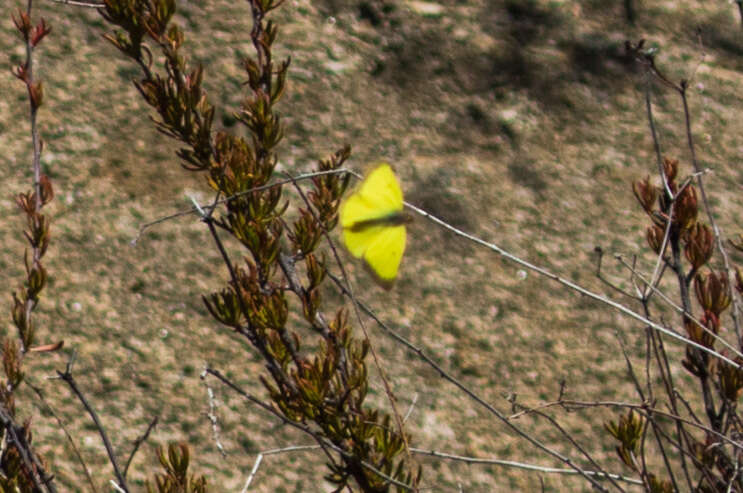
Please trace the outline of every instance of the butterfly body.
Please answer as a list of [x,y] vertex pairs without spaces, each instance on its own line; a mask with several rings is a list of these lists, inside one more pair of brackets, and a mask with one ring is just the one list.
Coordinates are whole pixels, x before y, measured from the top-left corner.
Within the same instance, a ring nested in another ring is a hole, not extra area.
[[388,290],[395,280],[406,244],[406,232],[405,223],[409,220],[403,212],[403,197],[398,181],[389,164],[383,163],[372,170],[355,193],[348,197],[341,207],[340,220],[343,231],[343,240],[350,253],[355,257],[363,259],[377,281]]
[[352,232],[361,232],[369,228],[376,226],[388,226],[403,225],[409,221],[409,217],[401,212],[394,212],[385,216],[377,218],[358,221],[350,225],[349,228]]

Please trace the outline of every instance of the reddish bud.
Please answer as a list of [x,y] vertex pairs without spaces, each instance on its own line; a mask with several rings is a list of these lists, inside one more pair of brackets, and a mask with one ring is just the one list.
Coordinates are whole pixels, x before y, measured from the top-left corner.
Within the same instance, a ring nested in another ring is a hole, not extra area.
[[657,254],[661,254],[661,248],[663,244],[665,233],[664,229],[656,224],[649,227],[646,232],[646,238],[651,249]]
[[31,30],[31,21],[29,15],[25,12],[18,8],[18,19],[15,15],[11,15],[11,16],[15,25],[18,30],[23,36],[24,40],[28,41]]
[[697,274],[694,280],[694,286],[697,299],[704,310],[711,312],[717,317],[730,305],[731,301],[729,290],[729,282],[727,274],[721,271],[720,273],[710,272],[703,274]]
[[35,200],[33,194],[29,193],[19,193],[16,197],[16,203],[18,207],[28,215],[34,214],[36,208],[35,205]]
[[684,322],[684,327],[689,339],[705,347],[712,348],[714,344],[714,338],[712,334],[719,334],[720,323],[719,318],[709,311],[705,311],[704,315],[697,321],[685,317]]
[[664,173],[669,184],[675,181],[678,171],[678,167],[679,161],[675,159],[671,159],[666,157],[664,157],[663,161],[663,165]]
[[15,325],[19,330],[24,331],[27,326],[27,319],[26,315],[25,304],[22,300],[17,297],[16,293],[13,293],[13,306],[11,312],[13,321]]
[[[723,362],[720,362],[718,376],[721,393],[727,400],[735,402],[740,398],[743,393],[743,370],[732,366]],[[734,361],[740,365],[743,364],[743,358],[737,357]]]
[[39,81],[28,86],[29,93],[32,103],[35,108],[39,108],[43,101],[43,82]]
[[714,236],[709,227],[702,223],[696,223],[692,228],[688,230],[686,237],[685,255],[688,261],[690,262],[694,269],[698,269],[709,261],[714,250]]
[[658,195],[658,188],[650,184],[649,177],[645,177],[647,178],[633,182],[633,191],[636,198],[647,214],[651,214]]
[[20,80],[26,83],[28,83],[29,78],[28,75],[27,67],[26,63],[21,63],[12,70],[13,75]]
[[46,205],[53,199],[54,195],[52,184],[50,180],[46,174],[42,174],[40,178],[40,183],[41,197],[42,205]]
[[45,36],[51,32],[51,26],[47,25],[45,20],[42,18],[38,25],[34,27],[31,36],[30,41],[32,46],[35,47]]
[[695,187],[689,185],[682,190],[677,197],[674,214],[676,222],[681,230],[686,230],[692,227],[696,221],[698,210],[698,202],[697,193]]
[[687,334],[690,339],[695,342],[700,343],[702,336],[704,332],[702,328],[694,320],[685,317],[684,322],[684,327]]

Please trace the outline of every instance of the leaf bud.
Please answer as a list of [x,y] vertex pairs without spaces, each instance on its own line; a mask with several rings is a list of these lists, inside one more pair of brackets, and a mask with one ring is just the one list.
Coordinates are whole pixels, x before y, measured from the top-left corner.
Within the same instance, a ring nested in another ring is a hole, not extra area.
[[676,159],[672,159],[665,157],[663,159],[663,167],[664,173],[669,184],[673,183],[678,173],[678,167],[679,161]]
[[711,271],[705,274],[697,274],[694,280],[694,288],[698,301],[704,310],[711,312],[718,317],[730,305],[731,301],[729,290],[729,282],[727,274],[723,271],[716,273]]
[[693,226],[696,221],[698,210],[698,201],[696,188],[690,185],[686,187],[678,194],[675,207],[675,216],[676,222],[682,231],[686,230]]
[[686,239],[686,243],[684,252],[687,259],[695,270],[698,269],[708,262],[712,255],[714,250],[714,235],[708,226],[702,223],[696,223],[688,232]]
[[636,198],[647,214],[650,214],[652,211],[657,199],[658,193],[658,188],[651,184],[648,176],[643,179],[633,182],[633,191]]
[[655,253],[660,255],[663,244],[665,233],[664,229],[657,225],[658,224],[654,224],[647,228],[646,234],[646,238],[650,247]]

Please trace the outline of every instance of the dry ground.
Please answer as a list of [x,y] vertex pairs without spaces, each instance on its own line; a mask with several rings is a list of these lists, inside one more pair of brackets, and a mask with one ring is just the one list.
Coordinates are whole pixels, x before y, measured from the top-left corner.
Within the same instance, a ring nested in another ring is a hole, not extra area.
[[[351,0],[289,0],[275,17],[280,26],[279,52],[292,55],[291,84],[281,107],[288,127],[280,158],[283,169],[300,171],[346,142],[352,144],[354,168],[383,157],[396,165],[408,200],[474,234],[594,290],[607,290],[595,279],[593,248],[599,244],[610,254],[637,255],[643,271],[653,264],[644,242],[645,218],[631,195],[630,181],[655,171],[643,100],[644,75],[624,58],[623,40],[644,38],[660,47],[659,64],[676,78],[694,75],[690,96],[699,155],[706,168],[717,220],[729,236],[742,230],[740,182],[743,36],[733,3],[643,1],[637,26],[629,27],[622,18],[621,2],[480,0],[398,1],[390,12],[369,9],[380,3]],[[102,491],[112,473],[91,422],[61,382],[44,380],[77,351],[76,376],[101,416],[121,457],[155,414],[162,419],[149,444],[181,439],[192,446],[195,470],[207,474],[215,491],[239,491],[259,451],[309,442],[213,382],[225,459],[219,455],[211,433],[205,387],[198,376],[206,360],[258,395],[260,363],[251,349],[209,319],[199,296],[221,286],[226,275],[204,227],[193,216],[162,224],[130,246],[140,224],[187,207],[186,193],[208,198],[202,178],[182,171],[174,152],[177,146],[156,133],[131,81],[138,72],[100,37],[106,27],[95,11],[38,1],[38,9],[55,29],[37,51],[39,74],[46,84],[46,104],[39,115],[46,146],[42,161],[58,192],[51,207],[53,243],[47,257],[51,281],[38,313],[41,338],[66,341],[64,354],[29,360],[29,378],[42,387],[80,446]],[[563,380],[568,397],[587,400],[635,400],[615,336],[618,331],[635,357],[641,357],[642,327],[531,272],[524,279],[517,267],[420,219],[410,227],[409,244],[397,286],[389,293],[376,288],[359,266],[349,262],[359,294],[389,323],[504,412],[509,413],[508,394],[531,406],[554,399]],[[372,338],[383,357],[403,409],[415,401],[409,423],[415,446],[458,454],[560,466],[511,433],[411,354],[374,329]],[[6,10],[0,25],[0,52],[9,54],[0,73],[0,182],[0,269],[7,296],[22,277],[22,224],[11,195],[30,187],[30,149],[24,90],[8,70],[25,53]],[[241,132],[231,115],[241,99],[240,57],[250,53],[248,9],[241,2],[191,0],[179,2],[179,20],[187,32],[191,59],[205,64],[208,90],[223,126]],[[518,470],[424,459],[426,486],[441,492],[535,491],[541,487],[539,475]],[[265,458],[254,485],[255,491],[328,491],[321,454],[305,452]],[[35,443],[52,464],[64,491],[85,491],[68,443],[46,411],[29,404],[21,412],[35,416]],[[593,410],[570,414],[554,412],[576,438],[613,471],[625,474],[602,427],[608,412]],[[681,159],[686,174],[690,171],[679,98],[656,86],[653,91],[664,152]],[[517,424],[563,452],[578,456],[546,422],[523,417]],[[149,445],[137,455],[130,475],[139,484],[154,471],[153,451]],[[546,491],[587,491],[584,481],[543,475]],[[386,406],[377,379],[371,401]],[[626,273],[610,265],[610,275],[626,281]],[[677,364],[680,386],[691,382]],[[9,314],[1,326],[10,331]]]

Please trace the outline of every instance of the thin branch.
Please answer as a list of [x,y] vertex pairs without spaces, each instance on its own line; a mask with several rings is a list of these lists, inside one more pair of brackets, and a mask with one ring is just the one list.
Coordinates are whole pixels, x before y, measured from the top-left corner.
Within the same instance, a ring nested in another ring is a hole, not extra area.
[[126,493],[126,490],[122,489],[114,480],[110,480],[109,483],[112,487],[118,493]]
[[257,456],[252,469],[241,492],[242,493],[247,493],[252,482],[264,457],[266,456],[279,454],[299,451],[316,450],[320,449],[321,445],[306,445],[302,446],[291,446],[278,449],[274,449],[261,452]]
[[[676,201],[676,196],[671,201],[669,208],[669,217],[666,223],[663,240],[658,254],[656,258],[655,266],[651,277],[651,281],[647,283],[649,285],[643,290],[642,297],[644,299],[649,300],[652,293],[648,293],[648,288],[654,291],[655,286],[659,284],[663,274],[668,263],[665,255],[670,237],[671,227],[673,223],[672,219],[674,208]],[[662,176],[665,181],[665,173]]]
[[[628,373],[634,384],[636,390],[640,397],[643,402],[646,400],[640,383],[628,354],[624,343],[621,338],[621,336],[618,331],[615,331],[615,336],[620,346],[627,368]],[[649,373],[645,376],[648,380],[648,386],[650,386],[649,380],[650,380]],[[646,371],[648,366],[646,362]]]
[[148,438],[152,430],[154,429],[158,422],[158,418],[159,417],[155,416],[148,426],[145,432],[139,437],[135,440],[133,448],[131,452],[124,468],[123,475],[125,479],[130,465],[141,444],[145,442]]
[[85,461],[84,460],[80,451],[64,423],[52,407],[45,398],[43,393],[40,388],[39,388],[26,379],[25,383],[33,390],[47,409],[55,419],[65,435],[73,450],[75,456],[82,467],[87,481],[90,486],[93,493],[97,493],[97,489]]
[[[360,300],[356,300],[360,309],[370,316],[383,331],[415,353],[426,363],[430,366],[443,378],[458,388],[474,401],[483,407],[520,437],[526,440],[539,449],[562,462],[580,474],[594,486],[601,491],[607,491],[590,476],[582,474],[582,470],[568,457],[555,450],[550,448],[509,421],[507,417],[484,399],[445,370],[421,349],[392,329],[377,316],[375,312]],[[331,273],[326,272],[345,296],[351,296],[343,282]]]
[[[672,373],[663,341],[659,334],[648,329],[648,338],[649,340],[648,351],[652,350],[652,353],[655,357],[665,390],[670,402],[670,407],[675,415],[680,415],[674,392],[673,372]],[[669,462],[665,448],[659,437],[658,439],[658,446],[666,466],[675,490],[678,491],[678,488],[675,476]],[[674,420],[679,443],[683,443],[684,439],[689,446],[688,435],[681,422],[677,420]],[[685,454],[682,453],[680,457],[682,469],[689,489],[693,489],[690,476],[686,462]],[[650,314],[648,303],[644,301],[643,306],[646,316]],[[656,435],[664,433],[661,429],[654,426],[653,430]],[[649,388],[653,388],[649,380],[648,384]],[[649,377],[649,365],[648,367],[648,379]]]
[[135,238],[131,240],[130,244],[135,245],[147,229],[161,223],[183,216],[193,214],[201,215],[199,210],[208,209],[212,210],[218,205],[224,204],[236,198],[249,194],[281,186],[296,181],[310,179],[318,176],[334,174],[350,173],[358,177],[358,175],[347,169],[340,168],[338,169],[307,173],[298,175],[292,179],[280,180],[276,182],[257,187],[252,188],[225,198],[215,201],[208,205],[200,205],[196,204],[192,207],[188,209],[184,209],[173,214],[159,218],[151,222],[141,225]]
[[53,2],[68,5],[80,7],[90,8],[94,8],[98,9],[105,8],[105,3],[97,3],[85,2],[74,0],[52,0]]
[[[575,448],[597,469],[599,474],[604,478],[608,479],[615,488],[616,488],[623,493],[626,491],[611,477],[611,474],[607,473],[596,461],[589,452],[585,450],[581,444],[568,432],[551,416],[541,411],[535,410],[534,414],[538,415],[549,421],[553,427],[557,429],[560,434]],[[516,405],[515,400],[513,405]]]
[[[472,465],[492,465],[538,472],[547,474],[568,475],[576,475],[580,473],[572,469],[549,467],[514,461],[491,458],[482,458],[460,455],[429,449],[411,447],[411,452],[417,455],[427,456],[450,461],[463,462]],[[292,446],[260,452],[257,457],[241,493],[247,493],[264,458],[271,455],[320,449],[320,445],[304,445],[300,446]],[[584,474],[601,479],[611,479],[637,485],[642,485],[643,481],[613,473],[608,473],[584,470]]]
[[691,313],[687,311],[682,307],[678,305],[650,282],[624,260],[621,255],[615,255],[615,259],[622,263],[626,268],[630,270],[650,289],[659,296],[670,306],[679,313],[683,315],[695,325],[702,329],[707,334],[715,340],[719,342],[736,355],[743,358],[743,353],[724,339],[709,329],[695,318]]
[[593,250],[597,253],[596,277],[606,285],[611,288],[623,295],[631,299],[639,299],[638,297],[626,291],[622,288],[612,282],[602,274],[602,262],[604,254],[602,247],[597,247]]
[[739,450],[743,451],[743,442],[736,441],[702,424],[698,421],[691,420],[644,404],[635,404],[618,401],[581,401],[575,400],[563,399],[558,401],[553,401],[541,404],[532,408],[527,408],[510,416],[509,419],[517,419],[522,416],[530,414],[532,410],[543,409],[554,407],[562,407],[568,412],[585,408],[610,407],[632,409],[646,416],[650,413],[683,423],[696,428],[715,437]]
[[403,422],[406,422],[409,418],[413,411],[416,405],[417,401],[419,397],[419,393],[416,392],[413,397],[412,401],[408,409],[408,410],[403,418]]
[[100,435],[106,449],[109,460],[113,466],[116,477],[118,481],[118,485],[124,492],[129,493],[125,478],[121,472],[112,446],[103,426],[99,419],[97,414],[94,410],[78,387],[74,378],[72,375],[71,370],[75,357],[74,352],[68,363],[64,372],[56,371],[57,377],[65,382],[84,406],[94,423]]
[[463,462],[470,464],[496,465],[550,474],[569,475],[574,475],[583,474],[596,477],[598,479],[611,479],[637,485],[643,485],[642,481],[612,473],[607,473],[585,470],[581,472],[577,472],[573,469],[556,468],[540,466],[526,463],[496,459],[486,459],[463,456],[435,451],[416,448],[411,448],[411,451],[417,454]]
[[212,435],[219,451],[223,457],[228,456],[219,438],[219,433],[218,420],[216,414],[216,403],[213,390],[205,379],[202,379],[207,390],[209,409],[207,416],[211,424],[212,430]]
[[670,200],[674,197],[667,180],[664,170],[661,150],[652,112],[652,105],[650,97],[650,80],[646,73],[646,79],[645,98],[647,115],[653,141],[659,175],[660,175],[666,195]]
[[729,358],[715,351],[674,332],[615,301],[607,297],[588,290],[543,268],[524,260],[494,244],[464,232],[427,212],[405,201],[405,206],[427,219],[457,235],[488,249],[517,264],[561,284],[566,287],[583,295],[612,307],[624,314],[649,326],[655,330],[687,344],[726,362],[737,369],[743,369],[743,367]]
[[[708,219],[713,229],[718,249],[722,257],[726,273],[729,277],[732,272],[729,257],[725,248],[722,233],[715,220],[712,211],[706,192],[701,173],[697,178],[697,183]],[[686,92],[687,86],[687,82],[683,81],[681,87],[680,95],[682,99],[684,111],[687,141],[691,157],[692,164],[695,172],[700,173],[701,169],[697,159],[691,127],[691,119]],[[729,294],[733,302],[732,316],[735,330],[739,346],[743,344],[743,335],[740,329],[740,322],[738,318],[738,312],[740,309],[739,302],[734,289],[734,282],[729,283]]]

